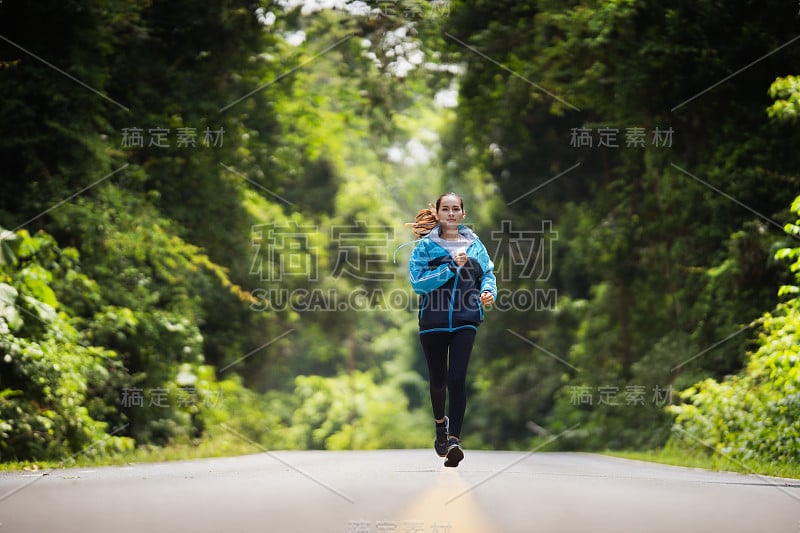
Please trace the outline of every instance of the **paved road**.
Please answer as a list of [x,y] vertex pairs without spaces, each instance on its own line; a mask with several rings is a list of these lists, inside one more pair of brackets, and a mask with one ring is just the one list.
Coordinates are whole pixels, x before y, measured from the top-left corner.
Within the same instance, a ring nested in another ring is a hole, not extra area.
[[148,532],[324,532],[366,533],[384,531],[425,533],[520,532],[605,532],[678,533],[697,532],[800,533],[800,481],[662,466],[580,453],[467,452],[467,457],[457,469],[444,468],[432,450],[383,450],[360,452],[275,452],[232,458],[87,469],[69,469],[40,473],[0,473],[0,533],[38,532]]

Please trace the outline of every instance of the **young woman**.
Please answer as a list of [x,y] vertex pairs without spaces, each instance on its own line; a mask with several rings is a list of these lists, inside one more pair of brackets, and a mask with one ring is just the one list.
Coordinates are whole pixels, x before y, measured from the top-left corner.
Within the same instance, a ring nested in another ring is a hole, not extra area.
[[[428,209],[418,212],[415,223],[410,224],[419,240],[410,258],[410,282],[415,292],[421,296],[419,314],[419,335],[428,366],[432,408],[436,426],[435,450],[440,457],[446,457],[445,466],[456,467],[464,456],[460,438],[466,405],[466,373],[477,329],[484,317],[481,305],[492,306],[496,295],[496,279],[493,273],[493,265],[484,246],[475,233],[461,224],[466,215],[461,197],[451,192],[442,195],[436,200],[435,210]],[[445,416],[445,405],[449,394],[449,416]]]

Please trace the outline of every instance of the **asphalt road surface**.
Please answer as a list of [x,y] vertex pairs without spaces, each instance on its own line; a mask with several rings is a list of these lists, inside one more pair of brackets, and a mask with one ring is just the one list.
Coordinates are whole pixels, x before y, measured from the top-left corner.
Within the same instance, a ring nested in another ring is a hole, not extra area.
[[543,453],[466,451],[466,458],[457,469],[445,468],[432,450],[382,450],[341,452],[315,451],[271,452],[232,458],[41,472],[0,473],[0,533],[33,532],[127,532],[138,533],[165,532],[324,532],[366,533],[371,532],[458,533],[473,532],[601,532],[674,533],[703,532],[800,533],[800,481],[664,466],[580,453]]

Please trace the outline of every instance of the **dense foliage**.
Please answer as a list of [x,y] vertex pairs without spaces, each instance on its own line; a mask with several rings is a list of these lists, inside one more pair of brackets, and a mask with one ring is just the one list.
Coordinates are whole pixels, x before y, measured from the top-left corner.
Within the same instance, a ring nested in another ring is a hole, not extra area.
[[[653,448],[666,443],[673,419],[664,407],[681,401],[678,392],[704,379],[721,379],[740,370],[756,336],[751,323],[776,304],[776,289],[791,277],[773,258],[774,250],[791,244],[782,227],[797,191],[797,129],[789,122],[770,121],[767,112],[791,114],[791,77],[779,82],[800,52],[789,44],[795,36],[794,17],[781,2],[657,2],[632,0],[563,2],[456,2],[447,29],[449,50],[466,63],[456,121],[450,141],[454,174],[475,173],[475,161],[494,188],[475,195],[493,204],[492,219],[510,219],[515,230],[539,231],[543,219],[552,221],[554,229],[550,275],[525,277],[519,265],[506,287],[558,291],[558,310],[507,314],[502,327],[483,337],[480,384],[484,400],[479,405],[485,420],[482,433],[498,445],[529,440],[528,420],[556,432],[575,426],[558,440],[566,448]],[[466,142],[473,150],[469,158],[455,147]],[[731,39],[731,27],[742,38]]]
[[[438,74],[387,76],[375,65],[388,48],[405,42],[399,23],[326,11],[307,17],[289,8],[240,2],[104,2],[63,2],[56,6],[6,2],[0,6],[2,120],[16,132],[0,140],[0,157],[3,161],[0,218],[3,234],[0,388],[1,459],[59,459],[146,444],[160,445],[222,434],[228,428],[272,447],[371,447],[420,445],[423,377],[416,371],[410,306],[394,314],[368,297],[340,312],[326,300],[315,306],[296,305],[303,292],[346,297],[362,286],[362,272],[395,288],[404,286],[402,267],[389,261],[393,248],[408,237],[395,228],[412,204],[421,203],[431,170],[392,163],[387,151],[404,146],[419,123],[440,121],[426,101],[416,103],[415,90],[427,93]],[[271,232],[286,239],[277,247],[266,239]],[[377,258],[363,252],[380,238]],[[417,192],[391,193],[394,186]],[[300,415],[321,409],[307,420]]]
[[470,370],[470,398],[465,429],[467,446],[531,448],[545,436],[564,449],[698,447],[750,458],[797,462],[796,260],[797,227],[782,230],[798,191],[797,73],[796,14],[783,2],[595,0],[337,2],[335,8],[315,2],[69,0],[56,3],[0,2],[0,119],[9,132],[0,141],[0,460],[57,459],[235,435],[270,448],[363,448],[428,446],[431,433],[425,369],[416,337],[414,302],[405,274],[411,234],[402,224],[447,189],[464,195],[468,217],[496,262],[501,299],[482,325]]

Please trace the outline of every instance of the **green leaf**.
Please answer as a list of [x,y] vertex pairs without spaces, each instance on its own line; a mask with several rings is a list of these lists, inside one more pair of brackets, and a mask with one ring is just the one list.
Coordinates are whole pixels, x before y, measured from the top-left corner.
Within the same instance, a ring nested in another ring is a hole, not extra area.
[[19,245],[19,237],[13,232],[0,227],[0,266],[7,265],[14,265],[17,261],[16,254],[15,252]]
[[15,305],[15,302],[19,292],[12,286],[2,283],[4,284],[0,284],[0,318],[3,318],[6,322],[11,330],[19,329],[23,325],[23,321]]
[[20,271],[19,276],[24,285],[23,290],[29,293],[36,299],[53,308],[58,308],[58,301],[54,292],[50,285],[52,281],[52,273],[40,265],[29,266]]
[[23,295],[23,298],[28,305],[34,309],[41,320],[46,323],[52,322],[57,317],[57,313],[52,306],[35,298],[29,296]]

